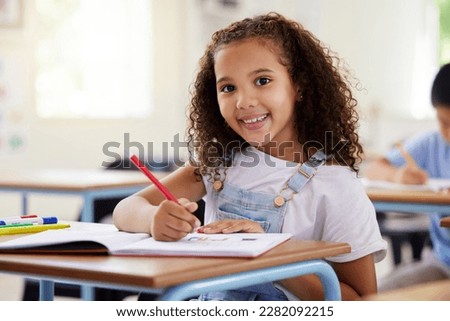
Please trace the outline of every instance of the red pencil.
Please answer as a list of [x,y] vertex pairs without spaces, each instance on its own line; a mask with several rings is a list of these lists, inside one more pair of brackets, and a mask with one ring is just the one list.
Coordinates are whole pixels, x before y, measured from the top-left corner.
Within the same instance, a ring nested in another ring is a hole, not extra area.
[[144,173],[153,183],[162,193],[166,198],[167,199],[175,202],[179,204],[178,200],[173,196],[170,192],[145,166],[139,159],[139,158],[134,155],[133,154],[130,158],[130,159],[136,167]]

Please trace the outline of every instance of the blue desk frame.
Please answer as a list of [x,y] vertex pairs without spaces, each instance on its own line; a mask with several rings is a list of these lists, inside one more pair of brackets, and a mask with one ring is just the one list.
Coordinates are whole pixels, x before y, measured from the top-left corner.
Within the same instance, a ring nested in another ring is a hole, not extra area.
[[36,188],[8,187],[0,187],[0,191],[20,193],[22,196],[21,206],[22,204],[22,214],[28,214],[28,198],[29,194],[51,194],[68,195],[81,196],[83,200],[83,206],[81,214],[81,221],[86,222],[93,222],[94,218],[94,211],[93,204],[94,200],[112,197],[126,197],[148,186],[148,184],[143,185],[107,188],[96,188],[81,190],[65,190],[49,188],[40,189]]
[[406,202],[392,202],[376,201],[372,201],[376,210],[381,212],[384,211],[405,212],[410,213],[437,213],[450,214],[450,204],[432,204],[430,203],[426,204],[422,203]]

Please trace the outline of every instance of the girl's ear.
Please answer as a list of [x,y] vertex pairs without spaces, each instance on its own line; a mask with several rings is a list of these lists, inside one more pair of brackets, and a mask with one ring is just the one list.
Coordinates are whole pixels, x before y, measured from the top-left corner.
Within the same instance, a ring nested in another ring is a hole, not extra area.
[[296,96],[295,98],[296,102],[301,102],[303,99],[303,92],[302,87],[301,89],[299,85],[295,85],[296,89]]

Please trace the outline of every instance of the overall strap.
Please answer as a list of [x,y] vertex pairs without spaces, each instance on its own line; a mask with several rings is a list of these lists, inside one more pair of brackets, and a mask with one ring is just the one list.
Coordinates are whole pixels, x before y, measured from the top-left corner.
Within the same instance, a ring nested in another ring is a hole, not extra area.
[[299,166],[297,173],[288,181],[287,186],[291,189],[297,193],[302,189],[305,185],[316,173],[318,167],[324,164],[329,157],[324,152],[321,148],[314,154],[305,162]]

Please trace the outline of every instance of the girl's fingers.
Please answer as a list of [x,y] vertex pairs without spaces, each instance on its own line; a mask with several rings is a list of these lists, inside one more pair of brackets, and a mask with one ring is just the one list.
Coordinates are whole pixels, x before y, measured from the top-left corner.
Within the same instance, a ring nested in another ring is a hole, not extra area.
[[205,226],[200,229],[200,232],[211,234],[216,233],[225,233],[223,234],[240,232],[253,233],[260,233],[264,232],[259,223],[249,220],[224,220],[212,223]]
[[[197,209],[197,204],[193,202],[190,202],[184,199],[180,199],[180,205],[174,202],[170,201],[163,201],[160,206],[164,206],[164,210],[170,215],[177,220],[171,222],[180,221],[187,222],[190,226],[190,232],[196,228],[200,226],[200,222],[198,218],[194,215],[192,213],[189,209]],[[177,228],[178,224],[174,222],[172,227]],[[182,230],[186,230],[183,227]]]
[[161,203],[158,212],[154,214],[151,234],[156,240],[167,241],[177,241],[193,231],[200,226],[200,222],[185,206],[191,206],[192,208],[197,207],[190,204],[193,203],[186,200],[181,200],[180,204],[174,203],[176,202],[166,200]]
[[192,202],[187,199],[183,198],[180,198],[179,201],[180,204],[185,207],[188,211],[192,213],[196,211],[198,208],[198,204],[196,202]]

